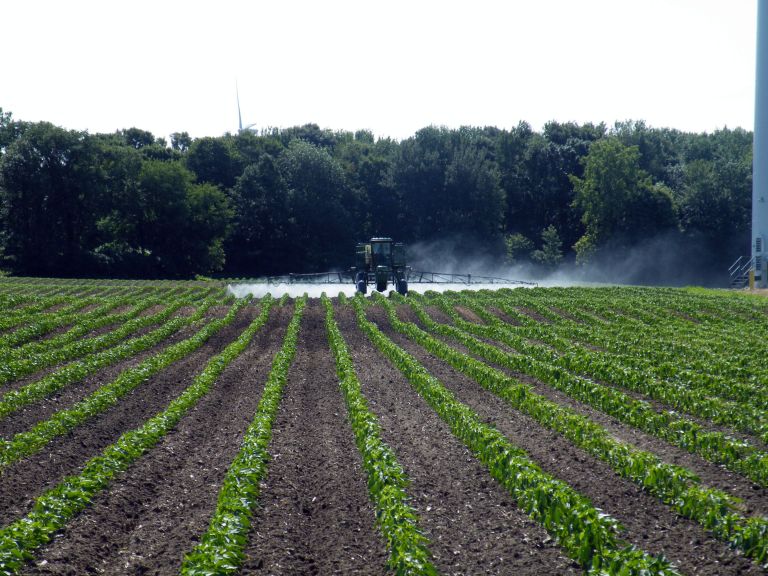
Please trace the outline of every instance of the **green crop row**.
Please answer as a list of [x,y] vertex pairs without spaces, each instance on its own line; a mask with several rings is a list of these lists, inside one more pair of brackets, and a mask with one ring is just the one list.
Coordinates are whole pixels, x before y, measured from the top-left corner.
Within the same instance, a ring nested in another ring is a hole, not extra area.
[[415,510],[409,505],[406,490],[408,480],[403,469],[392,450],[382,441],[377,418],[369,409],[353,366],[353,362],[341,333],[334,319],[332,302],[323,294],[322,300],[326,310],[326,329],[335,361],[336,370],[359,452],[367,475],[369,493],[376,510],[377,523],[387,542],[389,553],[388,565],[396,574],[411,575],[421,575],[438,574],[430,561],[429,542],[418,529],[418,520]]
[[490,471],[491,475],[507,489],[520,507],[555,537],[560,545],[590,573],[631,575],[670,574],[677,573],[664,558],[651,556],[633,547],[621,545],[617,535],[618,523],[595,508],[590,502],[567,485],[545,473],[529,459],[525,452],[512,444],[497,430],[483,423],[471,409],[457,400],[437,379],[432,376],[411,356],[391,341],[367,318],[358,297],[354,302],[359,326],[379,350],[397,366],[418,392],[450,427],[452,431]]
[[[718,386],[714,393],[739,400],[749,394],[748,390],[736,397],[728,385],[736,379],[738,383],[765,385],[768,381],[765,375],[759,371],[755,371],[756,361],[761,355],[754,350],[746,350],[743,344],[723,339],[724,331],[718,328],[718,333],[697,337],[689,325],[674,329],[672,333],[665,336],[657,326],[630,327],[619,330],[598,325],[581,325],[567,320],[551,327],[551,331],[567,338],[599,347],[615,356],[617,360],[637,368],[647,370],[660,377],[667,378],[673,377],[680,382],[693,384],[704,383]],[[752,334],[751,324],[746,321],[737,329],[741,340],[746,340],[745,334]]]
[[[711,327],[715,330],[698,339],[693,335],[697,325],[688,322],[678,323],[670,320],[666,325],[671,331],[668,339],[661,336],[662,325],[647,326],[639,324],[619,329],[601,322],[577,323],[552,313],[547,317],[553,319],[553,325],[542,325],[519,313],[513,308],[522,298],[485,294],[468,297],[477,304],[496,307],[526,326],[514,328],[515,334],[544,341],[562,351],[572,350],[574,342],[600,347],[602,356],[622,366],[671,383],[669,387],[735,401],[746,407],[743,411],[753,421],[761,420],[768,403],[768,374],[764,369],[765,339],[756,337],[755,330],[768,326],[764,307],[736,306],[743,298],[711,297],[728,316],[729,322],[733,327],[735,340],[723,341],[723,323]],[[526,305],[545,315],[547,307],[564,309],[581,320],[585,315],[578,316],[577,307],[589,304],[590,309],[601,311],[611,302],[594,296],[598,291],[587,292],[588,296],[574,296],[574,291],[559,289],[560,299],[550,298],[551,291],[536,298],[525,297]],[[673,301],[676,308],[687,308],[681,304],[693,299],[678,295]],[[666,292],[654,291],[655,300],[666,300]],[[751,432],[754,428],[739,428]]]
[[289,370],[295,355],[302,315],[307,300],[306,296],[295,301],[295,312],[290,322],[281,349],[274,358],[254,419],[245,434],[240,451],[229,467],[217,500],[217,506],[208,528],[200,539],[200,543],[184,557],[181,574],[189,576],[196,575],[222,575],[235,573],[242,563],[253,511],[259,498],[260,483],[266,475],[269,458],[267,449],[272,435],[272,427],[279,405]]
[[[192,316],[175,318],[153,331],[122,343],[112,348],[88,355],[77,361],[72,362],[37,380],[7,393],[0,398],[0,419],[75,382],[80,381],[99,370],[130,357],[161,343],[171,335],[182,328],[199,320],[215,302],[209,299]],[[155,315],[137,319],[136,324],[148,325],[171,316],[173,310],[169,308]],[[3,375],[11,375],[18,364],[20,372],[24,367],[24,361],[7,364],[8,372],[3,371]],[[54,363],[61,354],[57,351],[51,351],[50,363]],[[37,359],[41,364],[46,360]],[[132,328],[139,329],[135,324]],[[65,348],[64,355],[68,352]]]
[[[664,463],[654,455],[617,440],[606,430],[586,417],[534,393],[530,387],[434,338],[414,324],[400,321],[392,304],[381,298],[393,327],[506,401],[515,408],[531,416],[543,425],[560,433],[574,444],[606,462],[620,475],[631,480],[659,498],[682,515],[693,519],[759,563],[768,562],[768,519],[760,517],[745,518],[734,511],[738,500],[721,491],[700,486],[698,478],[685,468]],[[612,397],[598,386],[587,381],[577,383],[561,370],[551,369],[522,355],[513,355],[483,342],[456,328],[435,322],[410,298],[410,303],[423,323],[438,333],[455,339],[471,351],[495,363],[528,373],[583,401],[604,398],[606,404],[622,411],[622,415],[634,414],[633,409],[622,405],[620,397]],[[575,389],[584,390],[583,394],[576,394]],[[530,366],[538,366],[539,370],[531,370]]]
[[[124,343],[111,350],[95,355],[99,351],[118,344],[130,335],[144,328],[165,322],[180,308],[190,303],[189,299],[179,299],[170,303],[162,310],[152,315],[136,318],[140,312],[153,304],[155,299],[138,302],[133,309],[122,314],[97,318],[90,321],[84,321],[81,325],[82,330],[89,331],[106,324],[128,320],[123,326],[102,335],[73,342],[65,346],[48,348],[41,346],[36,348],[39,352],[25,349],[23,354],[15,354],[8,358],[4,358],[0,367],[0,384],[9,382],[47,367],[88,355],[75,365],[67,366],[35,383],[38,387],[43,380],[68,383],[69,376],[59,376],[53,375],[70,370],[77,374],[89,374],[93,371],[111,363],[110,356],[122,359],[147,348],[162,340],[164,334],[171,330],[180,328],[195,318],[179,318],[162,327],[159,331]],[[204,307],[203,312],[214,304],[214,300],[208,300]],[[5,414],[2,399],[0,403],[0,419]]]
[[[214,334],[232,321],[239,310],[249,303],[245,298],[233,305],[225,317],[211,321],[192,336],[168,347],[138,364],[121,372],[115,380],[102,386],[86,398],[69,409],[59,411],[49,419],[37,424],[27,431],[16,434],[9,440],[0,440],[0,470],[39,450],[54,438],[65,434],[90,418],[112,407],[126,394],[169,365],[183,358],[198,348]],[[23,394],[18,400],[14,400],[15,407],[24,402],[28,402]],[[203,313],[201,309],[193,318],[201,318]],[[4,397],[4,402],[9,398],[9,394]],[[190,319],[182,319],[188,323]],[[167,337],[172,331],[163,336]]]
[[71,303],[74,297],[58,294],[54,296],[36,299],[30,304],[9,312],[0,321],[0,330],[9,330],[20,324],[25,322],[51,307],[64,303]]
[[[585,349],[576,349],[560,339],[548,337],[539,329],[535,333],[514,329],[466,299],[456,300],[470,308],[485,321],[485,325],[469,322],[461,318],[451,304],[443,298],[434,298],[434,302],[455,321],[458,326],[477,335],[499,341],[512,347],[526,357],[514,360],[526,373],[537,372],[534,376],[541,377],[545,369],[533,367],[537,361],[609,382],[646,395],[681,411],[708,419],[745,432],[759,435],[764,441],[768,440],[768,424],[764,411],[749,405],[706,396],[703,392],[661,381],[633,368],[620,365],[608,355]],[[690,423],[693,427],[683,424],[675,424],[691,431],[687,440],[676,433],[674,437],[703,454],[710,454],[717,463],[724,464],[764,485],[768,485],[768,457],[749,444],[731,439],[722,434],[701,438],[704,433],[700,426]],[[659,421],[656,413],[649,405],[630,399],[618,390],[607,390],[602,396],[621,397],[620,403],[635,414],[634,425],[643,420],[655,429],[669,425],[678,417],[668,415]],[[581,389],[607,388],[574,375],[562,376],[558,372],[548,376],[547,382],[568,378]],[[545,346],[529,342],[522,336],[541,340],[557,349],[559,354]],[[591,391],[582,392],[582,396],[593,397]],[[701,439],[697,443],[693,436]]]
[[100,454],[87,462],[79,475],[69,477],[36,499],[33,509],[29,514],[0,530],[0,575],[12,575],[22,569],[26,562],[34,558],[34,552],[52,539],[55,533],[64,528],[71,519],[89,505],[97,494],[106,488],[116,475],[128,469],[130,465],[157,444],[210,389],[223,370],[245,349],[255,334],[267,321],[272,301],[269,295],[260,301],[262,307],[259,315],[241,335],[219,354],[210,359],[203,371],[195,377],[193,383],[164,410],[150,419],[139,428],[127,432]]
[[[97,314],[88,314],[80,315],[70,329],[63,333],[40,341],[29,342],[19,347],[3,349],[0,353],[0,361],[11,361],[26,357],[70,344],[92,331],[107,325],[122,323],[138,315],[144,310],[155,304],[159,304],[161,300],[153,296],[149,296],[142,299],[130,298],[120,299],[114,307],[111,300],[103,304]],[[122,305],[130,306],[128,311],[110,314],[113,310]]]
[[38,299],[30,292],[20,293],[14,291],[6,293],[5,291],[0,290],[0,311],[4,312],[4,317],[15,313],[25,306],[35,303]]
[[61,326],[76,320],[81,313],[82,309],[98,301],[88,297],[87,299],[79,299],[70,305],[54,313],[38,315],[23,318],[19,320],[21,326],[10,332],[5,333],[0,336],[0,350],[22,344],[34,338],[40,337]]
[[[577,305],[586,306],[594,312],[605,315],[609,305],[616,305],[617,296],[610,300],[591,297],[597,294],[593,291],[586,296],[575,298],[569,293],[570,298],[563,298],[559,301],[550,297],[550,292],[512,296],[508,293],[489,297],[506,299],[508,306],[523,304],[548,318],[554,324],[547,329],[602,348],[612,353],[636,354],[638,345],[644,349],[642,359],[652,366],[662,363],[718,374],[732,378],[754,378],[762,374],[757,368],[765,350],[762,339],[754,337],[756,330],[767,323],[744,320],[732,314],[729,323],[724,322],[695,324],[679,318],[665,309],[663,320],[646,323],[619,315],[612,316],[611,322],[587,322],[587,326],[573,322],[554,313],[550,308],[559,307],[573,312]],[[682,299],[674,299],[667,305],[685,309]],[[529,327],[537,325],[528,318],[523,318],[518,314],[516,319],[525,321]],[[668,298],[654,292],[655,300]],[[728,299],[720,298],[724,307]],[[643,306],[650,307],[652,303],[646,302]],[[689,316],[696,313],[688,310]]]

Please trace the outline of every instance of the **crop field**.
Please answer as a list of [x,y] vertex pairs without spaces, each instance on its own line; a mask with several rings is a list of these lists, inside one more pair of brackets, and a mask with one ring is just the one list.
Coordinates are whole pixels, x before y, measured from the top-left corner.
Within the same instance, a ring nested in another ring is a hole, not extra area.
[[505,289],[401,295],[233,298],[223,283],[0,278],[0,574],[483,574],[764,575],[768,558],[768,298],[709,290],[623,287]]

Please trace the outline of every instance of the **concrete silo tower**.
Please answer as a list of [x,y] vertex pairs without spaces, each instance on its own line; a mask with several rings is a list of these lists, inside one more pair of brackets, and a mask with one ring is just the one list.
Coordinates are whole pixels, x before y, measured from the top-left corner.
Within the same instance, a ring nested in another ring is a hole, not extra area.
[[766,245],[768,238],[768,0],[758,0],[757,19],[755,117],[753,149],[753,183],[752,206],[752,252],[755,287],[762,288],[768,287],[768,252]]

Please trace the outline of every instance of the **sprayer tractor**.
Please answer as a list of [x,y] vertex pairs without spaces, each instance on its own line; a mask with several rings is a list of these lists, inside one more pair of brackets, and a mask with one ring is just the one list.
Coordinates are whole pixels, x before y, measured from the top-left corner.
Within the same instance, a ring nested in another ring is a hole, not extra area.
[[406,265],[405,248],[402,243],[394,243],[391,238],[372,238],[369,242],[356,244],[356,265],[351,270],[351,274],[354,278],[357,292],[365,294],[369,283],[375,283],[376,291],[385,292],[390,281],[398,293],[406,295],[408,291],[407,275],[409,271]]
[[266,281],[268,285],[295,284],[331,284],[354,283],[357,293],[366,294],[369,285],[373,285],[378,292],[385,292],[390,282],[396,291],[404,295],[408,294],[409,284],[446,284],[469,285],[473,284],[536,285],[534,283],[495,277],[464,274],[418,271],[414,271],[406,264],[406,250],[404,245],[387,237],[375,237],[366,242],[357,243],[355,265],[346,271],[336,271],[316,273],[291,273],[286,275],[267,277]]

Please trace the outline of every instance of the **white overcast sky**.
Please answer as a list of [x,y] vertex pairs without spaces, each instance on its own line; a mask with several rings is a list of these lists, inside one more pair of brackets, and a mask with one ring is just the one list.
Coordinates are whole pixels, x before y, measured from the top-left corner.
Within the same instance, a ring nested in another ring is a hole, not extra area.
[[753,128],[756,0],[377,0],[221,0],[202,2],[191,0],[4,0],[0,6],[3,54],[0,66],[0,106],[19,120],[46,121],[71,129],[105,132],[136,126],[163,138],[176,131],[188,131],[193,137],[214,136],[238,130],[235,86],[238,82],[243,121],[258,128],[287,127],[312,122],[334,130],[370,129],[377,135],[403,139],[426,125],[512,127],[524,119],[537,131],[549,120],[614,124],[616,120],[643,119],[651,126],[707,133],[724,126]]

